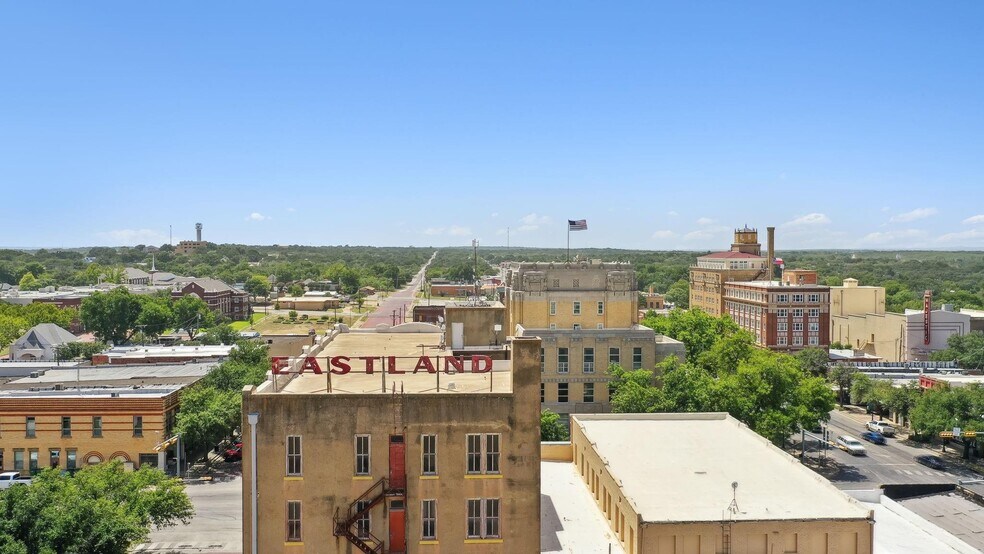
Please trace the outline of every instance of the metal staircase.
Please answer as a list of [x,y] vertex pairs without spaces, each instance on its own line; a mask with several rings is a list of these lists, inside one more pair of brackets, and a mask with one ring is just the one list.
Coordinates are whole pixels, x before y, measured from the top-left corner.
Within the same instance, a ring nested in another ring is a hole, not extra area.
[[[388,491],[385,477],[377,481],[361,496],[351,503],[346,514],[339,516],[336,511],[333,535],[344,537],[361,551],[366,554],[383,554],[385,550],[385,544],[366,530],[360,535],[359,530],[355,528],[357,521],[366,515],[376,506],[385,500]],[[358,509],[359,502],[367,501],[362,510]]]

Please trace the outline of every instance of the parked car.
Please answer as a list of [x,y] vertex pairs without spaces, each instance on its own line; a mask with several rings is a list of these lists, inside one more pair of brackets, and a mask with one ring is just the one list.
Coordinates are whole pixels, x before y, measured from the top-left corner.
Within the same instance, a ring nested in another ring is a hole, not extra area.
[[874,431],[866,431],[860,434],[862,439],[871,442],[875,444],[881,445],[886,443],[885,437],[881,433]]
[[936,470],[945,470],[946,468],[944,461],[941,457],[933,455],[919,455],[915,457],[915,461],[920,464]]
[[845,435],[837,436],[835,443],[837,447],[849,453],[849,454],[858,456],[866,454],[866,451],[862,443],[858,439]]
[[0,489],[5,489],[15,485],[27,485],[31,483],[31,477],[22,477],[19,472],[4,472],[0,474]]
[[866,428],[871,431],[879,432],[886,437],[891,437],[895,435],[895,430],[893,426],[887,423],[878,421],[870,421],[866,423]]
[[223,454],[223,457],[226,462],[236,462],[242,460],[242,442],[237,442],[231,447],[226,449]]

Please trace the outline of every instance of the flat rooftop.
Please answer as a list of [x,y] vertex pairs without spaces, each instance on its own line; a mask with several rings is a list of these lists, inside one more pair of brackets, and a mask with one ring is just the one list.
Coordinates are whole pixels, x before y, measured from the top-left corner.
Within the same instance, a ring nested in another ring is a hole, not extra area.
[[31,390],[6,390],[0,391],[0,400],[38,399],[77,398],[161,398],[182,389],[182,385],[156,385],[156,386],[136,388],[130,387],[84,388],[72,388],[60,390],[54,390],[50,389],[37,391]]
[[577,471],[577,467],[572,462],[541,461],[541,508],[540,521],[541,553],[625,554],[622,547]]
[[786,283],[776,280],[771,281],[765,280],[755,280],[751,281],[729,281],[724,284],[729,285],[742,285],[760,288],[771,288],[794,289],[802,288],[803,289],[829,289],[829,286],[820,284],[808,284]]
[[869,519],[870,510],[837,489],[824,479],[726,413],[688,413],[684,414],[588,414],[571,416],[572,426],[579,426],[607,465],[613,477],[620,482],[622,492],[645,522],[660,523],[687,522],[721,522],[733,500],[732,483],[738,482],[734,497],[739,510],[732,517],[735,521],[778,520],[848,520]]
[[[444,372],[448,364],[446,357],[454,357],[451,349],[441,349],[443,334],[438,332],[388,333],[351,331],[337,335],[316,358],[324,373],[319,375],[309,370],[299,374],[279,390],[279,394],[328,394],[328,369],[332,357],[345,355],[352,370],[345,375],[331,374],[331,394],[382,394],[384,380],[387,394],[393,390],[414,394],[439,393],[512,393],[512,364],[510,360],[492,360],[492,371],[488,373],[471,373],[472,360],[469,355],[464,356],[464,373]],[[396,370],[406,373],[398,374],[384,372],[381,357],[396,357]],[[425,367],[415,370],[421,356],[426,356],[437,372],[431,374]],[[269,380],[256,390],[257,394],[274,393],[272,384]],[[367,362],[359,357],[373,357],[373,373],[367,373]]]
[[127,346],[115,347],[102,353],[112,360],[132,358],[141,359],[151,357],[180,357],[197,358],[224,357],[228,356],[236,345],[185,345],[163,346],[153,345],[151,346]]
[[906,508],[950,533],[969,545],[984,552],[984,507],[979,505],[956,493],[930,495],[899,500],[897,502]]
[[77,382],[83,383],[104,382],[117,382],[130,380],[167,379],[182,379],[195,380],[204,376],[218,364],[215,362],[203,362],[199,363],[116,365],[82,366],[54,369],[50,369],[35,377],[26,377],[12,381],[7,385],[14,386],[45,387],[60,383],[71,385]]

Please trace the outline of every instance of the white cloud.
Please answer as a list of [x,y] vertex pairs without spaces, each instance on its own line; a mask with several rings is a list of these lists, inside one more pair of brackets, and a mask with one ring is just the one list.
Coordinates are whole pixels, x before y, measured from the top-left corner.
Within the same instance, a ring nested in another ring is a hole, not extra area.
[[432,227],[424,230],[423,232],[425,235],[429,235],[433,236],[442,234],[446,228],[440,227]]
[[973,225],[984,224],[984,214],[980,214],[965,219],[961,222],[966,225]]
[[271,217],[262,214],[257,212],[253,212],[245,218],[248,221],[262,221],[272,219]]
[[113,241],[114,245],[122,245],[129,246],[138,244],[157,245],[163,244],[168,242],[168,238],[166,234],[157,230],[147,229],[118,229],[95,234],[101,238]]
[[879,232],[874,232],[870,233],[861,239],[861,244],[874,245],[915,246],[915,243],[927,235],[925,231],[917,229],[903,229],[903,230]]
[[[954,243],[962,241],[966,244],[969,242],[975,242],[984,239],[984,230],[980,229],[971,229],[966,231],[945,234],[937,238],[937,242],[946,243]],[[978,218],[982,216],[974,216]]]
[[541,216],[534,213],[530,213],[520,219],[521,224],[517,229],[518,232],[530,232],[538,230],[540,226],[545,225],[551,222],[550,216]]
[[286,211],[291,213],[296,211],[296,209],[292,207],[288,207],[287,209],[286,207]]
[[712,224],[716,221],[712,219],[707,217],[701,217],[695,222],[699,225],[703,226]]
[[653,233],[652,238],[655,239],[668,239],[676,237],[678,234],[670,230],[658,230]]
[[675,217],[679,216],[679,213],[673,210],[670,211],[665,214],[671,217]]
[[493,212],[491,215],[491,217],[496,218],[494,217],[498,217],[499,213],[497,212]]
[[806,226],[825,225],[831,223],[830,217],[822,213],[811,213],[796,218],[781,225],[784,227],[799,227]]
[[927,218],[939,213],[936,208],[918,208],[911,211],[895,215],[889,220],[892,222],[909,222]]

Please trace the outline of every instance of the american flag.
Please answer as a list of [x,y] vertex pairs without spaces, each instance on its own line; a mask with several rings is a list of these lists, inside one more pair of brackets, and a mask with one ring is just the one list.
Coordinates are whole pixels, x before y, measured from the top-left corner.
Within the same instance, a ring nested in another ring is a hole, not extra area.
[[581,219],[579,220],[568,220],[569,231],[574,231],[587,230],[587,224],[585,219]]

